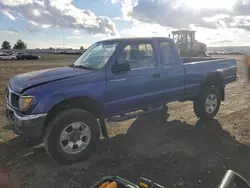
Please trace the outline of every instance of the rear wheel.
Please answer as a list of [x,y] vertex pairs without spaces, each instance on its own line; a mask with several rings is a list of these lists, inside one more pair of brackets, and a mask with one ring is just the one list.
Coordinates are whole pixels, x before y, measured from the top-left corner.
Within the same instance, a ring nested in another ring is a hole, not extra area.
[[79,109],[71,109],[64,111],[58,115],[49,123],[49,127],[45,134],[44,141],[45,147],[47,152],[56,160],[61,163],[65,164],[69,164],[89,157],[92,151],[100,137],[100,131],[98,123],[95,117],[90,113],[86,111]]
[[211,119],[215,117],[219,110],[221,101],[220,94],[219,90],[215,87],[213,86],[210,86],[202,88],[198,95],[197,99],[195,100],[193,105],[195,113],[198,118],[204,118]]
[[3,58],[0,58],[0,62],[2,59]]
[[15,60],[15,58],[11,58],[11,60]]

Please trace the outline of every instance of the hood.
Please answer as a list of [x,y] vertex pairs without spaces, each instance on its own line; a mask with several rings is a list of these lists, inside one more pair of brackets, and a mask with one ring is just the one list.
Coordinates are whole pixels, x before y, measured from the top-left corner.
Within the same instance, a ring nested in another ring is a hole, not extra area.
[[14,92],[21,93],[25,90],[29,89],[29,88],[37,86],[55,81],[70,78],[81,75],[88,74],[94,71],[84,69],[69,67],[58,67],[60,68],[55,68],[42,70],[38,71],[30,72],[18,75],[11,78],[9,85],[10,87]]

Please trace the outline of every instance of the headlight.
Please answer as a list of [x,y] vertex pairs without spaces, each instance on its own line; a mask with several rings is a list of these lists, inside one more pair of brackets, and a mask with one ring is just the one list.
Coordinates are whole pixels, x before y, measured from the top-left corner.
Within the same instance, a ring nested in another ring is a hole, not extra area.
[[31,104],[33,100],[33,97],[31,96],[21,96],[19,99],[19,110],[24,110],[28,109]]

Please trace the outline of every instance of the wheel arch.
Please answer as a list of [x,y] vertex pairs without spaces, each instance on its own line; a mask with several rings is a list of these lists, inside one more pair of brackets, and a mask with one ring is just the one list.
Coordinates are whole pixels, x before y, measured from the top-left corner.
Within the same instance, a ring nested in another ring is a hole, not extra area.
[[206,76],[205,77],[202,81],[202,85],[205,85],[212,84],[219,87],[222,87],[223,83],[223,78],[222,73],[217,72]]
[[201,87],[200,90],[204,88],[205,87],[209,86],[213,86],[217,88],[220,92],[220,96],[222,101],[226,100],[225,99],[225,88],[223,84],[223,76],[221,72],[217,72],[206,76],[202,81],[201,83]]
[[71,108],[77,108],[85,110],[89,112],[95,116],[96,118],[100,118],[102,116],[103,106],[100,102],[92,98],[86,96],[82,97],[73,97],[65,99],[59,102],[52,107],[48,112],[48,114],[45,123],[45,128],[47,127],[49,122],[60,112],[63,110]]

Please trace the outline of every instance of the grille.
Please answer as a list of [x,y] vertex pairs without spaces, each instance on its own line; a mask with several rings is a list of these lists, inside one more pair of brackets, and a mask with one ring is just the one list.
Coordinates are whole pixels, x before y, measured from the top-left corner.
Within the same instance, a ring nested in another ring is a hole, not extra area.
[[6,95],[5,93],[6,97],[6,100],[9,105],[15,108],[18,108],[19,105],[18,102],[20,95],[19,95],[16,93],[12,91],[10,90],[12,89],[6,88],[6,93],[5,91]]

